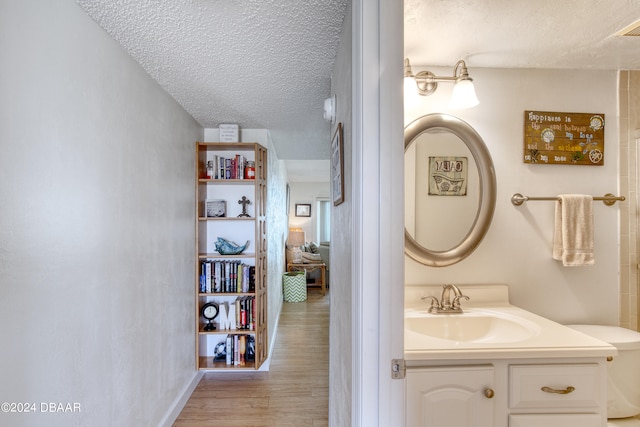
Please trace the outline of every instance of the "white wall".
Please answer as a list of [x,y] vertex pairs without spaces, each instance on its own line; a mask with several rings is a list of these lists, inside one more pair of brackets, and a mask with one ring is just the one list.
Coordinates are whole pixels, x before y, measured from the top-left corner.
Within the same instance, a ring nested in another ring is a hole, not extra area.
[[330,252],[331,266],[330,315],[329,396],[329,426],[352,426],[352,382],[353,328],[352,262],[352,205],[353,201],[352,184],[352,171],[349,166],[352,162],[352,134],[353,134],[351,77],[352,65],[352,7],[349,1],[342,29],[341,38],[332,76],[331,93],[336,95],[337,103],[337,114],[336,121],[331,130],[332,136],[338,123],[344,123],[344,191],[344,203],[331,207],[331,241]]
[[[268,310],[267,308],[269,346],[273,347],[275,340],[277,323],[283,302],[282,278],[285,268],[284,247],[288,230],[287,225],[286,192],[287,175],[285,161],[279,159],[272,143],[269,131],[264,129],[240,129],[240,140],[244,142],[256,142],[267,148],[267,178],[268,182],[267,195],[267,246],[268,254],[267,258],[268,266]],[[206,128],[204,132],[204,141],[209,142],[219,141],[219,129]],[[268,370],[269,364],[265,363],[261,370]]]
[[[318,215],[316,201],[319,198],[330,199],[330,182],[290,182],[290,199],[289,222],[289,228],[295,227],[300,228],[305,232],[306,241],[318,242],[317,231],[317,223]],[[311,217],[295,217],[295,204],[311,204]]]
[[[406,257],[406,284],[477,283],[506,283],[510,285],[511,299],[514,304],[560,322],[584,322],[616,324],[618,319],[619,255],[619,204],[609,208],[598,201],[594,206],[595,244],[596,266],[567,268],[551,258],[551,245],[553,234],[554,202],[530,202],[516,208],[509,200],[515,192],[531,196],[552,196],[564,193],[582,193],[600,196],[606,193],[618,193],[619,158],[618,149],[617,73],[611,71],[482,69],[471,67],[471,72],[481,104],[471,110],[449,111],[445,109],[452,85],[441,84],[435,95],[423,97],[422,106],[405,112],[405,124],[431,111],[449,113],[466,121],[479,132],[489,149],[496,169],[498,198],[494,218],[490,230],[478,249],[468,258],[453,266],[441,268],[427,268]],[[532,165],[523,163],[523,116],[525,110],[595,113],[605,113],[605,166]],[[414,66],[414,72],[429,69],[439,75],[447,75],[451,69]]]
[[[16,426],[157,426],[194,379],[194,142],[202,137],[202,128],[131,59],[122,49],[71,0],[17,0],[2,2],[0,13],[0,190],[0,355],[0,402],[35,402],[36,414],[0,414],[0,424]],[[42,412],[41,403],[79,404],[79,411],[67,414]]]

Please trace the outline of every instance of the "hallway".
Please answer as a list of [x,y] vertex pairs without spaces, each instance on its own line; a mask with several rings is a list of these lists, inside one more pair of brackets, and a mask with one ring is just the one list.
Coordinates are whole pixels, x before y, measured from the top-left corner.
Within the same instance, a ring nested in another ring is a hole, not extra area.
[[217,373],[206,373],[198,385],[175,423],[175,427],[199,426],[252,427],[322,427],[328,426],[329,308],[329,291],[324,297],[318,288],[308,288],[308,300],[304,303],[284,303],[280,316],[277,335],[269,372]]

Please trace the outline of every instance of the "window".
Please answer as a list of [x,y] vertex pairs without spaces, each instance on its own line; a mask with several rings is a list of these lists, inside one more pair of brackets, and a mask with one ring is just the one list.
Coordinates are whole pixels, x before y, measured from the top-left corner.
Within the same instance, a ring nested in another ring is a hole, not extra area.
[[317,206],[316,213],[317,211],[317,230],[318,242],[330,241],[330,234],[331,226],[330,222],[331,218],[331,204],[329,198],[318,198],[316,202]]

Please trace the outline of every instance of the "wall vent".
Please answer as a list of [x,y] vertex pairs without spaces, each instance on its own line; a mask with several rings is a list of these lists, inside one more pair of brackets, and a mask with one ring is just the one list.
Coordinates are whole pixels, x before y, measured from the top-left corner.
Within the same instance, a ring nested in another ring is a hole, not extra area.
[[640,36],[640,20],[639,20],[623,29],[615,34],[617,36]]

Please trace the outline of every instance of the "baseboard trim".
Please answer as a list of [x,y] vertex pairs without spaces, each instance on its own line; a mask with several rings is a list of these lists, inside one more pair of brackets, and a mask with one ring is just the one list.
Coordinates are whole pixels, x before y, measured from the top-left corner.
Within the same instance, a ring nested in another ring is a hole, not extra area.
[[204,374],[203,372],[196,372],[192,379],[186,386],[181,393],[175,400],[164,417],[158,425],[164,427],[171,427],[175,422],[197,386]]
[[257,371],[269,371],[270,367],[271,357],[274,351],[277,334],[280,316],[282,308],[282,303],[281,301],[279,308],[273,330],[273,334],[270,338],[269,344],[269,355],[265,361]]
[[[164,427],[172,427],[178,417],[194,391],[204,374],[204,372],[198,371],[187,385],[179,396],[175,400],[166,414],[158,425]],[[279,309],[274,327],[273,335],[270,337],[269,356],[258,370],[259,371],[269,371],[271,356],[274,351],[282,305],[281,303]]]

